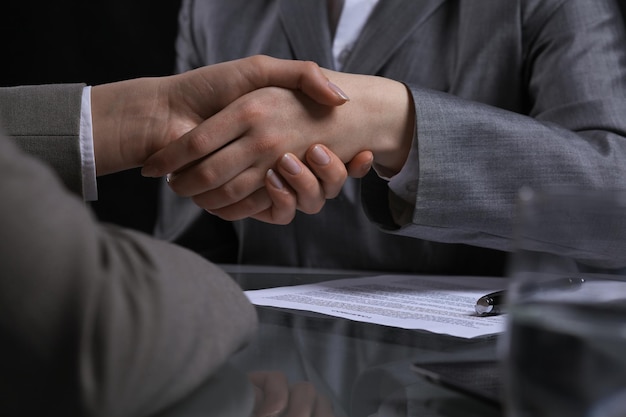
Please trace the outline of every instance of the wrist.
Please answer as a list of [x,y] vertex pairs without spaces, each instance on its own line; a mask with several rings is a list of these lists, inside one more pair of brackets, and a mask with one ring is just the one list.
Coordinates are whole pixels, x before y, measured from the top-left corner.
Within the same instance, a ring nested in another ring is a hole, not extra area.
[[403,84],[395,81],[386,80],[385,84],[378,95],[378,106],[377,113],[381,115],[376,132],[375,143],[372,149],[374,154],[374,166],[378,172],[386,177],[391,177],[399,173],[406,161],[412,145],[415,133],[415,114],[413,98],[409,89]]
[[158,90],[150,85],[150,79],[135,79],[96,86],[92,88],[92,111],[94,150],[97,174],[103,175],[137,167],[154,151],[150,139],[155,136],[151,133],[158,128],[157,124],[165,117],[161,114],[157,92]]
[[371,151],[374,157],[373,163],[378,172],[388,177],[396,175],[403,167],[411,149],[415,133],[415,109],[412,93],[403,83],[382,77],[333,72],[328,75],[336,80],[351,98],[350,102],[336,109],[336,123],[344,127],[335,137],[353,139],[347,141],[343,140],[336,143],[327,144],[344,162],[348,161],[358,152],[365,150]]

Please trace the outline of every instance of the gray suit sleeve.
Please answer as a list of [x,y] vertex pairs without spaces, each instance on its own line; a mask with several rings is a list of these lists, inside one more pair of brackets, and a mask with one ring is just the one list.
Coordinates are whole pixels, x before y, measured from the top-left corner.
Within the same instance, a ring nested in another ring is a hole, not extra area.
[[[512,250],[512,230],[516,197],[519,187],[548,188],[578,187],[594,189],[623,189],[626,171],[626,39],[619,11],[613,3],[576,1],[548,2],[524,2],[522,23],[526,62],[522,74],[526,80],[527,114],[521,114],[415,85],[411,86],[416,108],[419,166],[404,168],[408,171],[419,169],[419,175],[411,174],[402,180],[390,183],[395,196],[402,198],[403,208],[396,198],[392,201],[405,220],[400,226],[391,224],[386,198],[379,193],[363,193],[371,198],[364,201],[369,213],[377,213],[374,220],[403,235],[441,242],[458,242],[504,250]],[[365,180],[364,189],[374,188],[375,182]]]
[[[60,415],[79,415],[116,416],[147,415],[187,395],[248,341],[257,329],[254,309],[236,283],[218,267],[183,249],[131,231],[99,224],[79,198],[64,187],[54,171],[36,159],[24,154],[4,135],[0,135],[0,221],[2,225],[2,247],[0,251],[0,330],[2,337],[0,348],[0,390],[3,394],[0,415]],[[52,132],[58,127],[62,137],[64,121],[50,118]],[[72,99],[60,88],[60,101]],[[14,125],[12,131],[18,130],[30,135],[25,127]],[[42,135],[48,148],[57,145]],[[32,136],[39,138],[43,131],[38,131]]]
[[52,166],[68,188],[78,194],[82,194],[81,158],[79,141],[81,96],[84,84],[70,84],[64,85],[24,86],[0,88],[0,124],[8,135],[12,137],[21,148],[31,154],[45,161]]

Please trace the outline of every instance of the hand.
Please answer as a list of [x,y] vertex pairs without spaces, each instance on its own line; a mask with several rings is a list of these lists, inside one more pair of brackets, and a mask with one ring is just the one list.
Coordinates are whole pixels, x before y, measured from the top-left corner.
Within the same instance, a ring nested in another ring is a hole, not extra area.
[[[238,98],[253,90],[267,86],[277,86],[301,90],[322,105],[332,106],[344,104],[347,98],[334,84],[330,83],[319,67],[312,62],[281,60],[261,55],[248,58],[212,65],[169,77],[143,78],[95,86],[92,90],[92,108],[94,143],[97,174],[101,175],[143,165],[146,158],[172,141],[179,138]],[[154,176],[149,165],[143,171],[146,176]]]
[[305,417],[309,416],[322,417],[335,417],[332,406],[327,398],[317,393],[314,386],[307,382],[298,382],[290,386],[286,377],[283,373],[276,371],[257,371],[249,374],[249,379],[254,386],[256,395],[255,407],[253,417],[272,417],[276,416],[289,417]]
[[220,199],[212,200],[213,195],[193,197],[194,202],[225,220],[236,220],[249,217],[272,224],[287,224],[292,221],[297,210],[310,214],[319,212],[327,199],[337,197],[348,175],[355,177],[362,177],[370,170],[373,158],[370,152],[359,153],[346,167],[339,159],[323,145],[314,145],[307,151],[306,158],[308,166],[303,163],[293,154],[285,154],[277,165],[276,170],[270,169],[266,172],[265,185],[244,199],[228,206],[222,206]]
[[147,162],[160,174],[175,172],[170,185],[178,195],[192,197],[203,207],[218,208],[217,201],[224,207],[243,200],[264,186],[265,173],[288,152],[301,159],[313,143],[323,143],[344,162],[349,161],[360,151],[371,150],[374,156],[374,163],[388,173],[397,173],[404,164],[412,142],[415,122],[411,96],[403,84],[379,77],[328,72],[339,81],[352,99],[345,105],[338,107],[321,106],[300,93],[278,88],[267,88],[254,91],[242,97],[180,139],[153,155]]

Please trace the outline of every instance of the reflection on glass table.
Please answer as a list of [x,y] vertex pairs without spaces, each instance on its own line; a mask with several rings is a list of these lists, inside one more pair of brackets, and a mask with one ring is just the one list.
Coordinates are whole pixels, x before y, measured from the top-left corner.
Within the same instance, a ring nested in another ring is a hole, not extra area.
[[[496,417],[502,415],[501,407],[493,403],[432,382],[412,370],[413,363],[484,361],[497,361],[497,336],[466,339],[416,330],[410,330],[349,320],[306,311],[257,306],[260,324],[256,340],[232,358],[231,364],[245,374],[263,371],[274,371],[282,373],[290,385],[305,382],[332,406],[332,414],[326,406],[319,408],[317,416],[357,417],[364,416],[467,416]],[[298,285],[350,277],[362,277],[376,272],[364,273],[360,271],[330,271],[290,268],[256,267],[223,265],[224,269],[246,290],[281,286]]]

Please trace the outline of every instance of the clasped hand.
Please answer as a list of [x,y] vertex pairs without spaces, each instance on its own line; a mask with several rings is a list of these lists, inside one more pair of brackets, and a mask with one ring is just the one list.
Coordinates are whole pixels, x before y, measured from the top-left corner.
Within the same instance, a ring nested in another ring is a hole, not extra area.
[[[227,124],[242,122],[241,117],[232,117],[233,111],[223,111],[248,94],[264,87],[274,86],[301,91],[321,106],[328,108],[344,104],[347,100],[340,89],[331,83],[319,67],[311,62],[282,60],[261,55],[204,67],[174,76],[143,78],[95,86],[92,90],[92,109],[94,148],[97,175],[102,175],[141,166],[145,176],[153,177],[174,173],[173,189],[180,192],[185,183],[182,178],[190,178],[197,170],[188,170],[188,164],[163,172],[159,158],[178,161],[178,157],[172,158],[180,146],[168,147],[177,142],[197,155],[192,162],[224,145],[224,139],[231,139],[225,134],[215,140],[217,134],[234,127]],[[226,185],[210,196],[194,187],[181,193],[194,198],[199,205],[227,219],[236,219],[250,216],[267,222],[284,223],[291,221],[297,209],[310,213],[319,211],[327,198],[336,196],[348,175],[363,176],[371,166],[372,156],[368,151],[357,155],[347,167],[325,146],[310,146],[309,151],[297,154],[284,152],[280,164],[277,158],[256,167],[256,172],[226,171],[226,175],[240,174],[241,179]],[[238,155],[237,146],[234,152],[226,152],[228,161],[221,157],[216,174],[221,175],[224,161],[234,168],[250,164],[249,150]],[[204,182],[208,174],[200,173],[195,182]],[[193,145],[201,142],[204,146],[194,149]],[[159,157],[147,159],[156,152]]]
[[[297,194],[297,208],[310,214],[320,210],[325,198],[332,198],[338,194],[348,174],[355,177],[363,176],[369,169],[375,155],[378,164],[388,172],[397,172],[404,162],[413,136],[413,114],[406,88],[400,83],[379,77],[363,76],[325,71],[328,75],[340,80],[359,100],[333,107],[322,103],[306,91],[272,87],[255,90],[242,96],[201,124],[148,159],[145,164],[157,175],[170,174],[170,186],[179,195],[192,198],[195,203],[218,216],[230,220],[251,217],[276,223],[279,218],[275,213],[281,199],[291,192]],[[293,216],[280,218],[286,223]],[[348,162],[348,172],[344,166]]]
[[[227,220],[251,217],[268,222],[284,224],[291,221],[297,210],[313,214],[321,209],[327,198],[332,198],[339,193],[348,175],[359,177],[364,176],[374,162],[387,173],[396,173],[402,166],[410,149],[414,128],[414,116],[411,98],[403,84],[380,77],[346,74],[322,70],[312,62],[281,60],[261,55],[204,67],[169,77],[143,78],[97,86],[92,89],[92,106],[94,149],[97,174],[101,175],[143,165],[142,175],[153,177],[169,174],[171,188],[180,195],[191,198],[201,207]],[[339,82],[353,99],[346,104],[348,98],[329,78]]]
[[[277,205],[281,197],[289,195],[288,188],[298,195],[297,209],[307,213],[317,213],[326,199],[336,197],[348,174],[343,162],[349,162],[352,158],[342,160],[319,141],[325,142],[323,121],[332,117],[333,107],[319,104],[302,94],[288,89],[270,87],[251,92],[240,98],[185,137],[165,149],[160,153],[174,160],[184,153],[202,156],[195,160],[180,159],[174,163],[180,166],[169,177],[170,187],[179,195],[192,198],[196,204],[225,219],[232,220],[247,217],[259,218],[260,213],[266,221],[271,211],[258,211]],[[370,163],[371,157],[365,160]],[[275,222],[276,216],[270,219]]]

